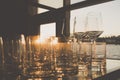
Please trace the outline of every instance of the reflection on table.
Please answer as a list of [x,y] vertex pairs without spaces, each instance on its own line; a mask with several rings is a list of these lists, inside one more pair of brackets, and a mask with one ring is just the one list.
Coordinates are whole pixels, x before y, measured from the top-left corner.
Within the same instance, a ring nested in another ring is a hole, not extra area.
[[[108,74],[114,75],[115,74],[111,74],[112,72],[120,69],[119,62],[120,64],[120,61],[118,60],[108,60],[107,58],[106,63],[106,68],[100,71],[90,71],[91,70],[87,71],[89,70],[83,71],[79,71],[79,73],[78,74],[66,75],[62,75],[64,74],[58,75],[56,74],[52,76],[48,77],[40,77],[32,78],[31,76],[31,78],[23,76],[24,75],[21,75],[20,71],[17,70],[19,69],[14,68],[14,72],[12,72],[13,67],[10,66],[8,70],[9,70],[9,71],[9,72],[7,72],[1,73],[4,71],[0,70],[0,80],[92,80],[92,78],[96,78],[100,77],[104,75],[106,76]],[[101,79],[94,79],[97,80],[103,80]],[[88,75],[89,71],[91,73]],[[115,75],[117,76],[118,76],[120,75]],[[10,69],[11,71],[10,73],[10,71]]]

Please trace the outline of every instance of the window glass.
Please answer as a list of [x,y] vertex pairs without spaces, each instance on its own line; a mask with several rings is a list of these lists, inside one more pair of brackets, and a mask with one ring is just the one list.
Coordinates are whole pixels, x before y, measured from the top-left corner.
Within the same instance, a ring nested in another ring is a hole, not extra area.
[[44,38],[47,38],[51,36],[56,36],[56,23],[47,23],[49,24],[44,24],[40,25],[40,36]]
[[84,1],[86,0],[71,0],[71,4],[73,4]]
[[[43,5],[57,9],[58,8],[63,7],[63,0],[39,0],[38,2]],[[38,8],[38,13],[43,13],[49,11],[49,10],[41,8]]]
[[59,8],[63,6],[63,0],[39,0],[39,3],[44,5],[49,6],[55,8]]

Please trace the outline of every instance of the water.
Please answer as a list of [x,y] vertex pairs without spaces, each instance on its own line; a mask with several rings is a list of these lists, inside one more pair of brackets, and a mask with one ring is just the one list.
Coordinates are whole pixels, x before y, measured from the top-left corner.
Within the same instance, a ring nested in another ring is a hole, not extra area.
[[111,72],[115,70],[120,69],[120,45],[111,44],[107,44],[106,49],[107,62],[106,66],[107,70],[107,73]]
[[120,45],[108,44],[107,43],[106,50],[106,55],[108,59],[120,59]]

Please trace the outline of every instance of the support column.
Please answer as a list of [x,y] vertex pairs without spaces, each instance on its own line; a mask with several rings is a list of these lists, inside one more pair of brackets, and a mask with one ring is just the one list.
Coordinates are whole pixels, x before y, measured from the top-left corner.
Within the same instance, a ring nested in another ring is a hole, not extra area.
[[[65,41],[66,41],[66,40],[70,35],[70,10],[66,10],[68,11],[62,12],[60,13],[60,17],[57,18],[56,23],[56,36],[62,38],[59,40]],[[63,0],[63,6],[71,5],[70,4],[70,0]],[[63,31],[62,32],[62,30],[63,30]]]
[[[40,30],[40,26],[39,28],[40,25],[35,25],[31,23],[33,23],[32,20],[32,16],[37,14],[37,10],[38,12],[37,7],[32,6],[31,2],[33,2],[33,1],[33,0],[27,0],[28,2],[28,23],[27,28],[28,32],[27,30],[28,33],[25,34],[30,35],[35,35],[39,34]],[[34,0],[34,1],[35,2],[36,2],[37,4],[38,0]]]
[[[70,10],[66,10],[68,11],[65,11],[64,16],[65,16],[64,25],[65,23],[64,31],[64,35],[67,37],[71,36],[70,35]],[[63,5],[66,6],[70,5],[70,0],[64,0],[64,1]]]

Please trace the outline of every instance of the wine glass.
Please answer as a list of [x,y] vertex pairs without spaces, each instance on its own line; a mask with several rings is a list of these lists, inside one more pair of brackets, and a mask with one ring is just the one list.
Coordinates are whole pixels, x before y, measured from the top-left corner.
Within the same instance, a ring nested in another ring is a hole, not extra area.
[[[10,66],[14,64],[17,64],[13,66],[16,67],[21,71],[19,72],[23,72],[23,74],[26,67],[27,63],[26,65],[27,61],[26,47],[25,36],[22,34],[20,34],[18,35],[13,38],[9,40],[8,39],[8,44],[6,45],[8,50],[8,56],[9,60],[8,58],[6,62],[8,63],[6,64]],[[13,62],[12,64],[10,63]]]
[[9,41],[9,46],[8,44],[9,48],[8,46],[9,50],[9,57],[18,65],[16,65],[18,68],[19,69],[24,73],[25,69],[27,65],[27,58],[26,47],[25,36],[22,34],[18,35],[14,38],[14,39]]
[[101,13],[97,12],[89,12],[87,15],[85,25],[85,32],[86,30],[85,34],[85,38],[90,41],[95,41],[103,32],[102,26],[103,28],[102,23],[102,17]]
[[42,37],[39,36],[41,35],[33,35],[35,36],[30,35],[32,36],[27,36],[26,39],[26,47],[27,45],[26,50],[27,50],[26,52],[28,55],[28,66],[26,70],[26,76],[29,76],[30,79],[48,77],[54,76],[54,69],[55,71],[54,65],[53,46],[54,45],[50,44],[49,39],[44,39],[43,41]]
[[58,43],[57,46],[58,48],[56,52],[56,70],[58,75],[60,76],[61,74],[61,76],[68,75],[74,75],[78,73],[78,61],[77,56],[78,58],[77,54],[78,50],[78,45],[75,41],[74,43]]
[[[78,16],[77,19],[75,16],[74,21],[73,29],[73,33],[75,37],[75,39],[76,37],[78,41],[81,42],[84,34],[85,28],[85,26],[83,24],[84,19],[83,18]],[[77,23],[77,21],[78,21],[78,22]]]
[[0,65],[1,63],[0,68],[4,68],[4,62],[5,64],[4,55],[4,51],[3,44],[3,40],[1,36],[0,39]]

